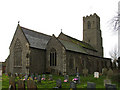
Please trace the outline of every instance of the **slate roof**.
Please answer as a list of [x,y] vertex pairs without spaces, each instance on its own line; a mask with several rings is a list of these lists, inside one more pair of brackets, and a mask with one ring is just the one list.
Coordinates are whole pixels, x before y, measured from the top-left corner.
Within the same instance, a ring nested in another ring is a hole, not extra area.
[[[64,35],[72,42],[70,43],[73,43],[80,46],[81,47],[91,50],[96,51],[91,45],[87,43],[74,38],[62,33]],[[68,43],[69,43],[69,42],[68,41]]]
[[30,45],[30,47],[32,47],[40,49],[45,49],[47,44],[51,37],[51,36],[38,32],[32,30],[22,27],[21,28],[28,41]]
[[59,40],[64,46],[66,50],[68,50],[82,53],[88,54],[84,49],[83,47],[79,45],[69,41],[59,39]]

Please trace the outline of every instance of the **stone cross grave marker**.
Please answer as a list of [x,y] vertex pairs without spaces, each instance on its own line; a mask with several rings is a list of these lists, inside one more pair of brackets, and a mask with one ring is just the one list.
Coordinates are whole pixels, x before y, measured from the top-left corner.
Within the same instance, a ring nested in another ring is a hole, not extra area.
[[62,88],[62,84],[61,79],[57,79],[59,80],[56,80],[56,87],[61,88]]
[[90,90],[88,89],[95,90],[96,88],[96,84],[92,82],[87,82],[87,89]]
[[104,86],[107,84],[111,84],[111,80],[109,79],[105,79],[104,82]]
[[117,90],[116,85],[114,84],[106,84],[105,86],[106,90]]
[[70,89],[74,90],[75,88],[76,90],[76,84],[75,83],[71,81],[70,84]]
[[27,80],[27,88],[31,90],[32,89],[37,90],[37,86],[34,81],[35,80]]
[[64,78],[64,82],[69,82],[69,75],[65,75]]
[[99,78],[99,72],[94,72],[94,78]]
[[52,75],[49,75],[49,80],[51,80],[52,82],[53,78]]
[[17,82],[18,86],[18,90],[20,89],[21,90],[25,90],[25,81],[21,80],[18,80]]
[[40,83],[41,83],[41,78],[40,74],[37,78],[37,82]]
[[16,86],[15,77],[10,77],[9,80],[9,85],[10,87],[10,84],[13,89],[14,90],[16,89]]

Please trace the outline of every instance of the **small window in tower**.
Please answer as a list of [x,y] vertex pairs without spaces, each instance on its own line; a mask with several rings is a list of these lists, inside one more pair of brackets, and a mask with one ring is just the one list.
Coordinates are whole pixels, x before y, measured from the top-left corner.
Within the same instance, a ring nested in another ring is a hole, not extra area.
[[91,28],[91,24],[89,20],[87,24],[88,25],[88,29],[90,29]]

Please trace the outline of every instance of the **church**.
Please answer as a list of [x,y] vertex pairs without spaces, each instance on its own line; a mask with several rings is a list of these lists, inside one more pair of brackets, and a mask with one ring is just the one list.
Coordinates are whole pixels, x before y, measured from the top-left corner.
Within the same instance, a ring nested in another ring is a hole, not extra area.
[[94,14],[89,16],[83,17],[83,40],[81,41],[63,33],[63,32],[60,33],[58,37],[57,37],[53,34],[52,36],[48,35],[23,27],[18,24],[14,35],[9,48],[10,52],[10,53],[6,61],[6,70],[8,74],[8,72],[15,73],[23,73],[27,74],[32,73],[39,73],[37,74],[47,73],[63,75],[67,75],[65,74],[71,75],[75,74],[77,72],[81,74],[82,74],[83,69],[86,68],[88,69],[88,73],[93,74],[94,71],[102,72],[102,68],[110,68],[111,66],[111,59],[103,57],[103,50],[101,33],[100,26],[100,18],[95,12]]

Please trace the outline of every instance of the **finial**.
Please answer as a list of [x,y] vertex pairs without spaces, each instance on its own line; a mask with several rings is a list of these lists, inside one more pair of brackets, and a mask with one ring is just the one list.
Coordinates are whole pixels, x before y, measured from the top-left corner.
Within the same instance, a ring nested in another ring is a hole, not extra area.
[[62,28],[61,31],[62,33]]
[[20,22],[21,21],[18,21],[18,25]]

